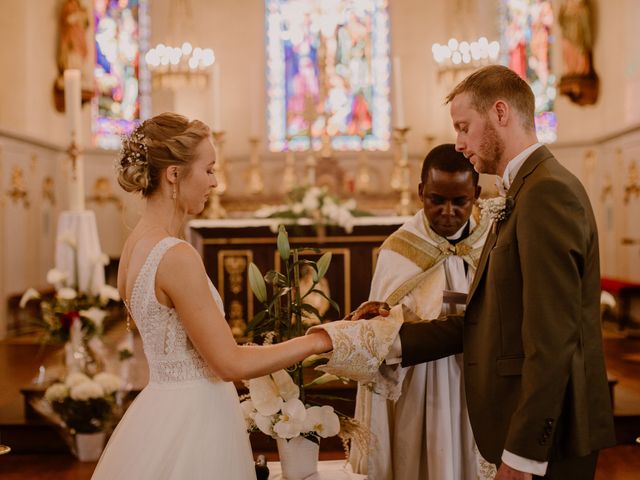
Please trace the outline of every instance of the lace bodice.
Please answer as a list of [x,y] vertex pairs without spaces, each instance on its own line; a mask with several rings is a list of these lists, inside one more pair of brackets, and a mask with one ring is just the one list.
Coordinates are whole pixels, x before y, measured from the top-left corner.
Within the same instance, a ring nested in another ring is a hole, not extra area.
[[[156,244],[150,252],[135,281],[130,300],[131,314],[140,332],[150,372],[150,382],[162,383],[186,381],[202,378],[214,378],[205,362],[194,348],[175,310],[158,302],[155,292],[155,279],[158,266],[165,253],[174,246],[184,241],[173,237],[166,237]],[[211,282],[209,282],[211,292],[220,310],[224,312],[222,301],[219,294]]]

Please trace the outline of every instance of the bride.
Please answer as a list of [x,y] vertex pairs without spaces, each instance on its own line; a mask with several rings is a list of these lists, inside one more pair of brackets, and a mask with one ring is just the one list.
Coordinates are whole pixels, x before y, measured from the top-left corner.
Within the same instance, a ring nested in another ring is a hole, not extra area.
[[126,192],[140,192],[146,200],[146,210],[124,245],[118,275],[118,288],[140,332],[149,366],[150,381],[132,404],[115,430],[93,474],[93,479],[212,479],[237,480],[256,479],[251,450],[236,390],[232,381],[262,376],[295,363],[312,354],[331,350],[331,342],[327,334],[320,332],[270,346],[237,346],[225,319],[221,298],[206,274],[202,260],[191,244],[179,239],[186,217],[202,211],[209,193],[217,184],[213,169],[216,155],[209,129],[204,123],[171,113],[165,113],[145,121],[125,140],[116,167],[119,183]]

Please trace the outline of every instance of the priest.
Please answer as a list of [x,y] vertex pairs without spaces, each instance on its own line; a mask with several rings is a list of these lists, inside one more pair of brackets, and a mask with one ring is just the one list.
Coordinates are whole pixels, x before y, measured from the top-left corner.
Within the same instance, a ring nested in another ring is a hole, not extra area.
[[[359,386],[355,416],[371,430],[371,439],[365,451],[354,446],[349,458],[354,470],[376,480],[469,479],[483,478],[482,471],[491,473],[492,466],[481,459],[475,446],[466,408],[461,371],[461,354],[406,368],[400,366],[400,360],[387,359],[380,371],[381,381]],[[479,222],[472,215],[474,205],[479,196],[478,175],[469,161],[450,144],[436,146],[424,159],[418,192],[424,207],[385,241],[381,248],[370,292],[370,299],[385,299],[389,305],[403,304],[422,318],[432,318],[464,308],[465,297],[474,274],[488,230],[488,220],[482,217]]]

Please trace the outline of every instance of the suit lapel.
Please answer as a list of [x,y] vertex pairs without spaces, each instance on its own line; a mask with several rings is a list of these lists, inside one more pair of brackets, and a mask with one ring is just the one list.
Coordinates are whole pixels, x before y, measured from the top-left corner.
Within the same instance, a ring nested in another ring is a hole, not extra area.
[[[523,164],[519,170],[506,195],[512,197],[515,201],[526,177],[533,172],[538,165],[547,158],[552,157],[551,153],[546,146],[541,146],[532,153]],[[480,261],[467,297],[467,303],[469,303],[484,273],[491,251],[497,242],[499,226],[495,224],[495,228],[492,226],[481,255]],[[517,206],[514,204],[514,211]]]
[[467,299],[467,304],[468,304],[473,295],[480,280],[482,276],[487,263],[490,252],[493,248],[495,244],[497,239],[497,235],[495,229],[491,225],[489,234],[484,245],[477,269],[472,282]]

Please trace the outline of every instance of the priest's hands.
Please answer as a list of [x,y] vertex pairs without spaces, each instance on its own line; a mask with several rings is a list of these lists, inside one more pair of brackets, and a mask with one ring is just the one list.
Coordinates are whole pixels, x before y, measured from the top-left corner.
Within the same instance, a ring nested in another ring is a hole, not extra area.
[[512,468],[503,462],[498,469],[497,474],[494,480],[532,480],[532,474],[519,471]]
[[354,311],[345,316],[344,320],[352,320],[369,319],[377,316],[381,316],[385,317],[389,315],[390,306],[385,302],[373,301],[369,301],[362,304]]

